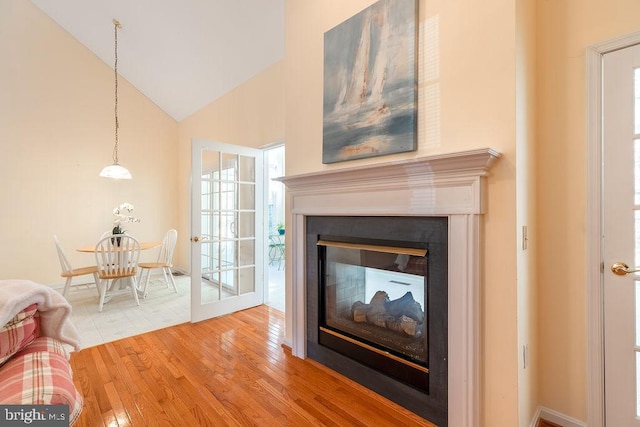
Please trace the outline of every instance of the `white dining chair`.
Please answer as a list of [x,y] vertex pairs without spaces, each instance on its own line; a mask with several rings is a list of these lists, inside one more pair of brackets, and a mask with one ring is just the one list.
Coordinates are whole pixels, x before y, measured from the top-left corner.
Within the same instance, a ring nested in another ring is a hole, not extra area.
[[173,276],[171,270],[173,266],[172,261],[174,251],[177,240],[177,231],[174,229],[170,229],[166,233],[156,262],[142,262],[138,264],[140,271],[139,283],[142,283],[142,276],[146,271],[146,278],[141,288],[141,293],[145,299],[147,296],[147,290],[149,283],[152,270],[157,269],[161,270],[167,287],[172,286],[173,290],[177,293],[177,287]]
[[99,280],[97,274],[97,265],[73,268],[65,255],[61,245],[56,235],[54,235],[53,239],[56,246],[58,256],[62,272],[61,273],[61,277],[67,278],[66,279],[62,295],[66,298],[68,292],[72,284],[72,278],[90,274],[93,275],[94,282],[99,295]]
[[118,236],[110,235],[103,238],[95,245],[95,255],[98,272],[100,296],[99,311],[102,311],[107,295],[109,295],[109,299],[118,293],[130,292],[135,301],[136,305],[139,305],[138,293],[136,277],[137,275],[137,265],[140,253],[140,244],[137,239],[127,234],[117,235]]

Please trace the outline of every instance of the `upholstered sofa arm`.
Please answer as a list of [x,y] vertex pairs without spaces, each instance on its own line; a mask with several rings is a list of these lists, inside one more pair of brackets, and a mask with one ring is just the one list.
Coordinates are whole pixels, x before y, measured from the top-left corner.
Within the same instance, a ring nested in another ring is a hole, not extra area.
[[73,382],[71,369],[68,360],[68,355],[61,342],[49,337],[38,337],[33,342],[10,358],[7,362],[0,367],[0,404],[69,405],[69,418],[71,426],[76,421],[82,409],[83,401]]

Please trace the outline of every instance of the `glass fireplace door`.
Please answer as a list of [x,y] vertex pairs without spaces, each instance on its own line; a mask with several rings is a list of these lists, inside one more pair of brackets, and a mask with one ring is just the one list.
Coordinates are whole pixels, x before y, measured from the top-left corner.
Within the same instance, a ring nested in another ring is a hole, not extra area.
[[386,373],[392,376],[407,377],[426,386],[420,378],[428,373],[428,325],[426,313],[427,291],[427,249],[364,244],[319,240],[318,245],[321,301],[319,325],[319,342],[366,365],[378,364],[395,366]]

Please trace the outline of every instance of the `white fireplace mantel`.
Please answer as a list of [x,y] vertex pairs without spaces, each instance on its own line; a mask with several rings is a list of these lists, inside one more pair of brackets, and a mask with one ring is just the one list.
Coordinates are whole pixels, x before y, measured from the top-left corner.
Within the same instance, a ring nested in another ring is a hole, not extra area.
[[290,248],[288,252],[292,277],[292,343],[292,354],[302,358],[306,358],[305,231],[305,217],[320,215],[367,216],[447,216],[449,221],[448,363],[448,426],[475,426],[480,424],[480,384],[479,380],[480,352],[480,310],[479,303],[480,269],[479,257],[481,218],[485,208],[485,179],[491,166],[502,155],[493,149],[487,148],[349,168],[345,168],[280,178],[287,187],[291,217],[289,222]]

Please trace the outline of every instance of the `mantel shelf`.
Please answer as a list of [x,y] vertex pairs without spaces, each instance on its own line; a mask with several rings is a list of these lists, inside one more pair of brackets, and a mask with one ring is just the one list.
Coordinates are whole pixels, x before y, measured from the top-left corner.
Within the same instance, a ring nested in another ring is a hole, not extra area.
[[431,177],[443,174],[460,176],[485,176],[496,160],[501,157],[501,153],[491,148],[484,148],[475,150],[442,154],[355,167],[333,169],[312,173],[281,177],[275,179],[284,183],[290,191],[306,190],[314,188],[324,188],[334,186],[339,186],[343,183],[361,182],[372,180],[393,179],[412,180]]

